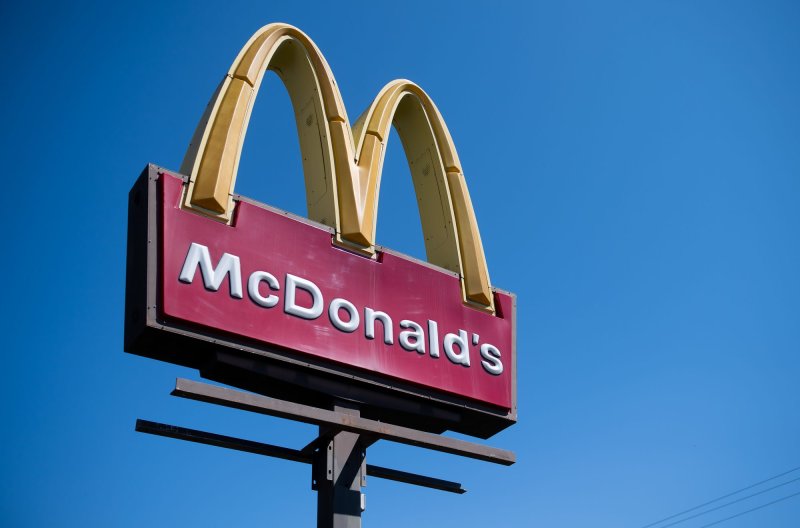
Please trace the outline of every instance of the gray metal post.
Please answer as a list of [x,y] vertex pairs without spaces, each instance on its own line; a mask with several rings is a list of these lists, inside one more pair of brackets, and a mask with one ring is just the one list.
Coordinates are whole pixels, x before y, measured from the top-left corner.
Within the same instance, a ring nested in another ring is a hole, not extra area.
[[[351,432],[341,431],[333,435],[324,427],[320,427],[319,437],[322,441],[315,452],[314,475],[314,488],[317,492],[317,528],[361,528],[361,514],[365,503],[360,488],[366,484],[366,444],[361,441],[361,435]],[[358,410],[345,404],[334,405],[333,411],[359,416]]]

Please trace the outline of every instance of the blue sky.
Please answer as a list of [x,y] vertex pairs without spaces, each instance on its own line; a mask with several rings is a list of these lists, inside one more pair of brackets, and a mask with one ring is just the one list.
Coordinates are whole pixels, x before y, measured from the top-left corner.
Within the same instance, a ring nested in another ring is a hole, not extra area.
[[[306,466],[134,433],[138,417],[300,448],[315,435],[312,427],[168,397],[175,376],[197,378],[191,370],[122,353],[127,191],[148,161],[176,170],[207,100],[243,44],[258,27],[279,20],[302,28],[320,47],[336,76],[352,121],[387,81],[409,77],[430,93],[451,129],[472,195],[494,284],[519,295],[519,423],[489,442],[517,452],[518,464],[507,468],[380,442],[369,449],[371,463],[462,481],[470,493],[459,496],[370,479],[364,526],[458,526],[640,527],[800,465],[800,208],[800,8],[797,3],[723,1],[451,3],[275,3],[274,2],[5,3],[0,7],[3,139],[0,144],[6,205],[0,209],[5,244],[0,266],[4,280],[0,523],[7,526],[314,526],[315,500]],[[304,214],[302,172],[288,96],[274,75],[262,87],[245,146],[236,191],[278,207]],[[425,256],[409,175],[396,135],[386,157],[377,242],[415,256]],[[795,527],[800,520],[800,496],[720,524],[727,527]],[[677,526],[697,527],[800,491],[796,482]]]

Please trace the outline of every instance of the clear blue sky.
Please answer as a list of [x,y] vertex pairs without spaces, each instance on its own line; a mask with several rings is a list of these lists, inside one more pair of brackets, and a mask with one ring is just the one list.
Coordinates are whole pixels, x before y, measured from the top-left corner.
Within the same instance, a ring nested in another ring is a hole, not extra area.
[[[148,161],[177,170],[191,134],[211,93],[244,42],[262,25],[279,20],[299,26],[317,42],[337,76],[351,120],[358,116],[385,82],[402,77],[417,81],[437,101],[459,150],[482,232],[493,283],[519,294],[519,423],[490,441],[516,452],[519,462],[510,468],[381,443],[369,449],[370,462],[462,481],[470,491],[463,497],[372,479],[366,489],[365,527],[449,526],[640,527],[800,464],[800,5],[790,1],[519,2],[472,5],[467,2],[272,3],[229,0],[222,2],[2,3],[0,14],[3,208],[3,335],[0,524],[7,526],[314,526],[315,502],[307,466],[134,433],[137,416],[299,448],[313,437],[314,428],[168,397],[175,376],[196,377],[193,371],[122,353],[127,191]],[[245,147],[237,192],[303,214],[301,165],[288,97],[274,75],[262,87]],[[389,142],[377,241],[413,255],[424,256],[410,178],[397,137]],[[800,525],[800,496],[719,525],[786,528]],[[799,491],[797,482],[683,524],[696,527]]]

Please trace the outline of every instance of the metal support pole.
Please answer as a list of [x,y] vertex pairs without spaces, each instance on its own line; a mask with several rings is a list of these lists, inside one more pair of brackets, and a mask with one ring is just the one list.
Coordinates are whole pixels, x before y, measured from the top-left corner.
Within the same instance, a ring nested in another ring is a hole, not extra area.
[[348,402],[335,401],[330,409],[324,409],[178,378],[173,395],[225,406],[319,425],[319,432],[316,438],[300,450],[144,420],[137,420],[136,431],[300,462],[312,465],[312,489],[317,491],[317,528],[361,528],[361,515],[365,508],[365,499],[360,489],[366,485],[367,474],[380,478],[456,493],[465,493],[464,488],[458,483],[373,465],[366,465],[366,449],[375,442],[383,439],[506,465],[514,464],[516,458],[512,452],[361,417],[358,406]]
[[[366,444],[358,433],[340,431],[333,435],[324,427],[320,427],[319,438],[324,439],[315,449],[312,488],[317,491],[317,528],[361,528],[361,514],[364,508],[364,498],[361,492],[361,487],[366,485]],[[359,410],[346,404],[336,404],[333,411],[358,416]]]

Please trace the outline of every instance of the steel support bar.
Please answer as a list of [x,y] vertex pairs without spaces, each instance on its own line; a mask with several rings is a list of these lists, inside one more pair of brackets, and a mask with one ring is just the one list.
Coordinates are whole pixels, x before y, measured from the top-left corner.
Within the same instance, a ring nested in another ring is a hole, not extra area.
[[373,477],[405,483],[439,490],[459,494],[464,494],[467,490],[463,488],[460,483],[397,470],[369,464],[367,464],[367,475]]
[[172,395],[195,400],[298,421],[323,426],[401,443],[504,465],[512,465],[515,461],[515,454],[510,451],[416,430],[409,428],[367,419],[356,416],[290,402],[180,378],[178,378]]
[[[137,419],[135,429],[139,432],[213,446],[283,459],[307,464],[311,464],[313,459],[313,453],[305,450],[299,450],[192,429],[145,420]],[[454,493],[461,494],[467,492],[460,483],[445,480],[374,465],[366,464],[366,472],[368,476]]]
[[207,432],[145,420],[137,419],[135,429],[136,431],[159,436],[194,442],[196,443],[235,450],[298,462],[310,464],[312,460],[310,455],[294,449]]

